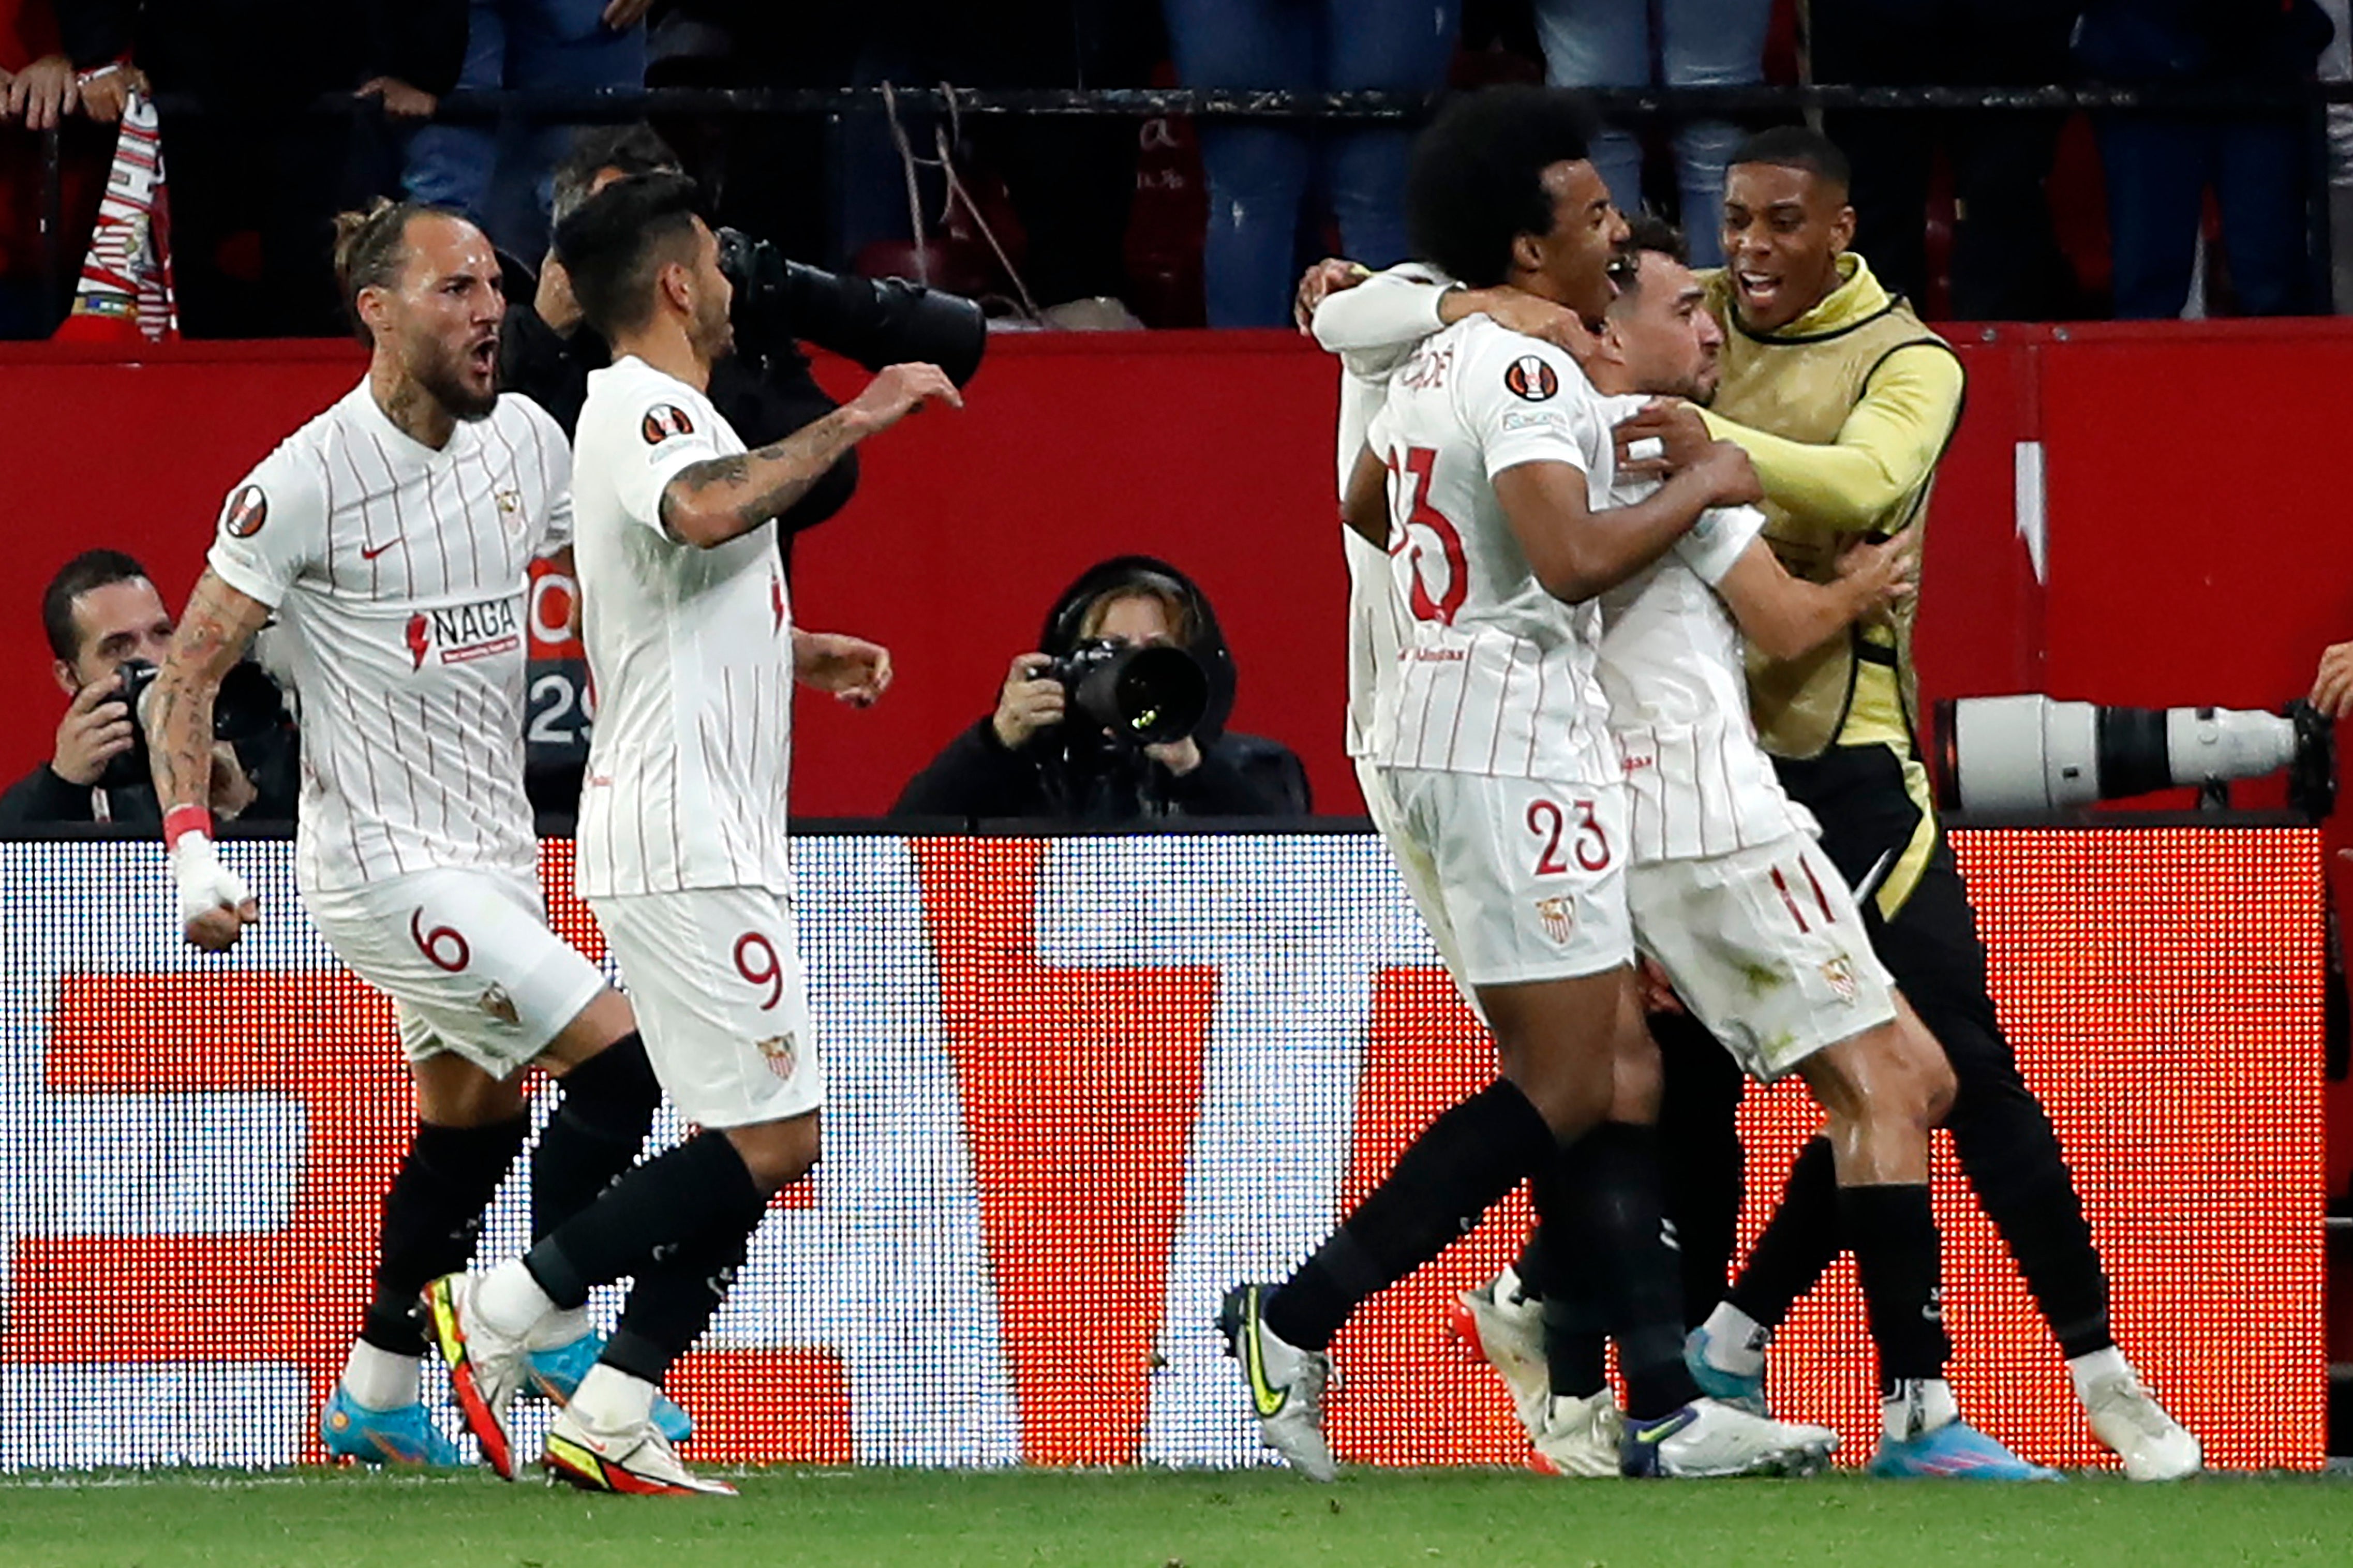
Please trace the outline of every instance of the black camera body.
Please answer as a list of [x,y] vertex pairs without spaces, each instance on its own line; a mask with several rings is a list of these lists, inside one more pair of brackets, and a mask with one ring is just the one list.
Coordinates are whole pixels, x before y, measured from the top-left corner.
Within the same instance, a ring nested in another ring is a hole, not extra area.
[[1193,733],[1206,714],[1208,698],[1208,674],[1189,651],[1171,645],[1137,647],[1103,637],[1082,640],[1050,666],[1049,674],[1064,687],[1069,707],[1124,745],[1140,746],[1180,741]]
[[793,342],[809,342],[875,371],[895,363],[921,362],[935,364],[960,387],[976,372],[987,344],[987,323],[979,306],[968,300],[896,279],[874,279],[839,276],[790,260],[772,243],[724,226],[717,231],[718,266],[735,291],[730,316],[745,348],[764,355]]
[[[257,739],[282,724],[287,717],[283,696],[275,681],[252,659],[241,659],[224,675],[214,700],[213,738],[233,743]],[[102,787],[120,789],[150,782],[152,776],[145,725],[144,705],[161,670],[145,659],[128,659],[117,667],[121,688],[116,699],[125,702],[133,720],[132,746],[111,761],[99,782]]]

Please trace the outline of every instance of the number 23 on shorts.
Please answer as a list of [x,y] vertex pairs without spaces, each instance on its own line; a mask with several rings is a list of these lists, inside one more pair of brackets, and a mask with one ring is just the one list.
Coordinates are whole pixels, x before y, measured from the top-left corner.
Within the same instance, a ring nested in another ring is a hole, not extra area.
[[1542,795],[1529,802],[1525,816],[1525,826],[1537,846],[1533,873],[1539,877],[1563,876],[1576,869],[1595,875],[1609,868],[1613,850],[1598,818],[1594,801],[1579,800],[1565,805]]

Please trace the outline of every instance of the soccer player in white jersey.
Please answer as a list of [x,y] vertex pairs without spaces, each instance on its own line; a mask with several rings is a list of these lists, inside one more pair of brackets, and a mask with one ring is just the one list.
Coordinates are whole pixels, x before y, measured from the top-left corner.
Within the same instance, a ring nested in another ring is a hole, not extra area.
[[[302,713],[297,880],[309,917],[351,969],[392,997],[415,1089],[418,1125],[385,1203],[374,1299],[320,1426],[332,1456],[454,1464],[457,1455],[419,1405],[420,1289],[468,1259],[480,1217],[530,1128],[519,1075],[534,1060],[561,1077],[565,1095],[533,1159],[533,1229],[543,1235],[581,1207],[637,1157],[659,1099],[628,1005],[546,926],[522,773],[525,680],[522,620],[528,561],[568,542],[570,454],[561,429],[529,400],[495,394],[491,360],[503,304],[494,251],[471,223],[422,207],[385,204],[340,220],[337,272],[371,363],[364,381],[283,442],[231,492],[204,572],[145,708],[185,936],[211,952],[228,948],[260,910],[215,850],[206,812],[213,698],[221,676],[269,619]],[[551,1398],[567,1395],[602,1342],[578,1313],[546,1324],[533,1345],[532,1381]]]
[[857,443],[929,402],[962,403],[947,377],[928,364],[887,367],[849,405],[782,441],[749,453],[705,395],[712,363],[731,346],[728,287],[688,179],[657,173],[615,181],[559,225],[555,246],[588,324],[613,346],[611,366],[593,374],[577,429],[577,556],[586,646],[600,700],[579,826],[577,879],[629,986],[662,1087],[699,1132],[638,1168],[524,1258],[433,1287],[434,1320],[468,1423],[511,1478],[508,1406],[522,1378],[521,1352],[541,1321],[581,1303],[595,1285],[635,1276],[618,1329],[548,1433],[546,1464],[553,1475],[585,1488],[627,1492],[730,1492],[684,1468],[648,1416],[662,1375],[710,1322],[774,1194],[803,1177],[818,1158],[823,1077],[797,952],[786,826],[794,679],[862,703],[879,695],[891,675],[885,650],[854,638],[807,633],[793,624],[772,522]]
[[[1883,1458],[1904,1473],[2018,1479],[2050,1477],[1961,1420],[1944,1371],[1949,1350],[1939,1310],[1940,1245],[1928,1194],[1929,1133],[1949,1106],[1955,1084],[1943,1051],[1900,997],[1873,950],[1854,898],[1818,846],[1813,817],[1786,795],[1749,721],[1742,638],[1773,659],[1793,658],[1909,594],[1910,541],[1855,547],[1837,582],[1820,585],[1791,578],[1761,538],[1762,513],[1744,507],[1708,514],[1659,563],[1606,594],[1599,670],[1628,773],[1632,862],[1627,887],[1637,937],[1700,1023],[1760,1081],[1797,1073],[1823,1109],[1837,1163],[1843,1233],[1854,1251],[1881,1371]],[[1714,391],[1721,334],[1672,229],[1651,219],[1635,227],[1634,256],[1588,366],[1616,423],[1657,393],[1704,403]],[[1534,1440],[1553,1468],[1577,1474],[1577,1440],[1608,1402],[1598,1343],[1584,1353],[1549,1356],[1552,1382]],[[1533,1341],[1543,1311],[1525,1297],[1505,1321]],[[1648,493],[1655,480],[1612,478],[1611,496],[1623,503]],[[1493,1321],[1481,1340],[1499,1368],[1526,1357],[1493,1343]]]
[[[1539,1213],[1580,1220],[1607,1239],[1606,1283],[1630,1400],[1624,1464],[1630,1473],[1702,1476],[1807,1469],[1821,1463],[1836,1435],[1773,1423],[1701,1397],[1683,1361],[1680,1290],[1649,1240],[1662,1225],[1655,1157],[1635,1128],[1604,1124],[1620,1071],[1639,1071],[1647,1047],[1634,993],[1623,885],[1625,823],[1618,763],[1591,668],[1599,618],[1590,600],[1658,558],[1707,507],[1753,498],[1754,474],[1726,448],[1632,507],[1603,510],[1593,476],[1606,476],[1609,437],[1586,378],[1565,353],[1475,317],[1433,337],[1396,374],[1349,484],[1348,521],[1392,552],[1414,627],[1397,678],[1382,685],[1371,745],[1408,834],[1434,862],[1462,971],[1496,1039],[1502,1076],[1439,1117],[1316,1253],[1280,1287],[1246,1283],[1229,1292],[1220,1319],[1268,1445],[1317,1479],[1335,1473],[1320,1422],[1330,1342],[1356,1304],[1431,1258],[1522,1180],[1533,1179]],[[1607,269],[1624,228],[1587,155],[1583,107],[1566,93],[1502,89],[1451,105],[1418,143],[1407,203],[1419,244],[1448,274],[1481,285],[1509,283],[1597,318],[1611,296]],[[1588,1180],[1565,1182],[1573,1146]]]

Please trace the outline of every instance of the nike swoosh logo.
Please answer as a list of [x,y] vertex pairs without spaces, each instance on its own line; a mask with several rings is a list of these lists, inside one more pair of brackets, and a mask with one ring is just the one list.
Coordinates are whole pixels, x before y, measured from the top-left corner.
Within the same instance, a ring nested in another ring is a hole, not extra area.
[[368,548],[364,544],[359,552],[364,560],[373,561],[400,541],[398,535],[393,540],[373,548]]
[[1892,848],[1883,851],[1852,891],[1857,904],[1866,902],[1892,868],[1896,857],[1896,851]]
[[1261,1419],[1270,1419],[1281,1413],[1287,1405],[1290,1389],[1273,1389],[1266,1380],[1260,1334],[1259,1309],[1260,1294],[1255,1289],[1246,1294],[1243,1329],[1245,1342],[1245,1366],[1256,1412]]

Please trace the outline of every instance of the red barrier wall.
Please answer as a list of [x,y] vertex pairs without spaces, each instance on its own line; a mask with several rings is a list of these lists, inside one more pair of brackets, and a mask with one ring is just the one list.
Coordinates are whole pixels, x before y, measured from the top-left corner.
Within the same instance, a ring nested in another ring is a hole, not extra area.
[[[1324,810],[1358,806],[1338,742],[1343,576],[1328,500],[1334,395],[1331,363],[1289,333],[1163,333],[1001,339],[962,414],[929,414],[875,441],[854,506],[803,542],[797,563],[798,609],[809,625],[864,631],[894,647],[901,682],[882,709],[858,715],[808,703],[796,805],[815,816],[875,813],[948,736],[988,707],[1007,660],[1031,646],[1050,598],[1092,560],[1133,549],[1166,554],[1199,576],[1219,607],[1243,674],[1236,725],[1282,738],[1305,756]],[[2353,632],[2353,537],[2327,517],[2328,454],[2353,426],[2353,322],[1972,329],[1961,346],[1971,377],[1968,407],[1941,481],[1931,536],[1920,662],[1931,696],[2036,689],[2110,701],[2277,704],[2305,689],[2319,647]],[[221,496],[273,442],[349,385],[362,363],[355,347],[305,344],[185,344],[133,363],[47,345],[0,348],[0,422],[7,515],[0,534],[0,666],[29,682],[18,721],[0,736],[0,773],[13,776],[47,752],[53,719],[35,605],[47,574],[73,550],[105,542],[142,555],[175,601],[197,572]],[[2017,528],[2017,443],[2038,439],[2047,468],[2048,587],[2038,584]],[[839,390],[856,385],[859,373],[836,364],[825,373]]]

